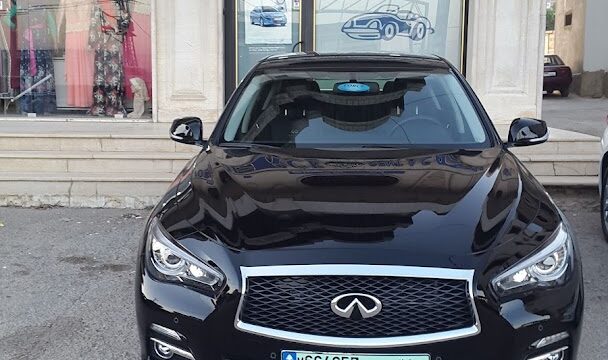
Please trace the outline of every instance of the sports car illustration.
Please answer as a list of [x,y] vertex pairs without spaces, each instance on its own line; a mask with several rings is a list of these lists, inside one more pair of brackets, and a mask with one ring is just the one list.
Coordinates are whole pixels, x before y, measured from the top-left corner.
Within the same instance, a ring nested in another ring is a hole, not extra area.
[[382,5],[373,11],[355,16],[346,22],[342,28],[342,32],[353,39],[360,40],[392,40],[395,36],[400,35],[408,37],[414,41],[419,41],[425,38],[427,34],[431,34],[435,31],[429,19],[425,17],[406,10],[401,10],[399,6],[395,5]]

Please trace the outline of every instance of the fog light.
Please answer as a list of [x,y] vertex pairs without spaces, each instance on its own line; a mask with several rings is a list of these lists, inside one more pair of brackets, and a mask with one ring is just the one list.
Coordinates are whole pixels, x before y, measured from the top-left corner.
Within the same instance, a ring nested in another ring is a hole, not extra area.
[[534,348],[541,348],[555,343],[565,339],[569,337],[568,333],[566,332],[562,332],[557,334],[542,338],[533,343],[532,346]]
[[186,359],[195,360],[193,355],[190,352],[161,340],[154,338],[149,339],[153,342],[156,355],[164,359],[169,359],[176,355],[180,356]]
[[172,358],[174,354],[170,347],[164,344],[162,344],[158,342],[154,342],[154,348],[156,355],[162,358],[163,359],[168,359]]
[[566,357],[566,351],[568,348],[567,346],[550,352],[543,355],[534,357],[529,359],[530,360],[564,360]]

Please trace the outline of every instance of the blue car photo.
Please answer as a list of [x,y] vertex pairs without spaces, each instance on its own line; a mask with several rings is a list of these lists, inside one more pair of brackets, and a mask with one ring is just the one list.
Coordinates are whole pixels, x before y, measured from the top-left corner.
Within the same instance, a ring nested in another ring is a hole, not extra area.
[[360,40],[392,40],[395,36],[400,35],[408,37],[414,41],[419,41],[435,31],[429,19],[425,17],[406,10],[401,10],[399,6],[395,5],[382,5],[373,11],[355,16],[346,22],[342,28],[342,32],[353,39]]
[[256,6],[250,13],[250,22],[254,25],[258,25],[263,27],[268,26],[285,26],[287,22],[287,18],[285,14],[285,7],[263,6]]

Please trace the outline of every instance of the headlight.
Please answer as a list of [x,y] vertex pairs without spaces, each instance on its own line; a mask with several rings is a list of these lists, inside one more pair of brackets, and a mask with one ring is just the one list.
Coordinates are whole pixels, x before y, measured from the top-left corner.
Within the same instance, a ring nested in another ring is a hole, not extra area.
[[224,277],[222,273],[192,255],[178,245],[164,229],[156,217],[151,222],[148,232],[147,245],[147,255],[155,270],[162,274],[163,280],[184,283],[195,286],[202,286],[215,292],[220,289],[224,281]]
[[554,286],[565,277],[568,268],[571,264],[573,252],[572,240],[565,226],[561,224],[552,236],[550,242],[542,249],[524,259],[496,277],[492,282],[495,289],[501,294],[503,294],[532,287],[539,287]]

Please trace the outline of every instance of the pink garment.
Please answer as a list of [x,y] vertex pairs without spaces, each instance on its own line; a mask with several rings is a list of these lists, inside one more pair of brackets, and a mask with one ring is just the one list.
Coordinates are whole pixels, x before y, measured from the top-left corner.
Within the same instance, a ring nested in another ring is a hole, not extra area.
[[94,72],[94,51],[90,49],[88,40],[94,1],[70,0],[60,0],[57,16],[58,33],[62,25],[65,26],[65,65],[67,97],[67,105],[75,107],[90,107],[92,104],[91,94],[93,90]]
[[150,14],[134,12],[131,13],[131,23],[123,44],[125,83],[126,97],[133,100],[133,93],[129,81],[133,78],[139,78],[143,79],[148,90],[148,96],[152,98],[152,76],[151,35],[151,25]]
[[33,25],[26,29],[25,36],[28,42],[30,55],[29,56],[30,60],[29,69],[31,77],[37,75],[37,67],[35,51],[36,51],[34,36],[33,31],[35,30],[39,30],[43,29],[42,23],[41,24]]
[[89,49],[88,42],[88,31],[79,31],[77,32],[70,32],[66,33],[65,65],[67,94],[67,105],[77,107],[89,107],[93,104],[91,94],[93,90],[94,72],[94,52]]

